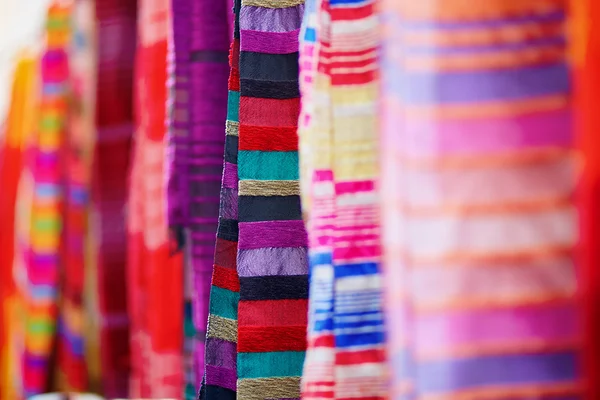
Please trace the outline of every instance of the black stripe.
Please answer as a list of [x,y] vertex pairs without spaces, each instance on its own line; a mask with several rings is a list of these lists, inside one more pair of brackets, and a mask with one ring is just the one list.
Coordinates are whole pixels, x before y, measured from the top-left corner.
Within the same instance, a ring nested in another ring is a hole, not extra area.
[[262,81],[251,79],[245,79],[240,80],[241,88],[241,96],[262,98],[287,99],[300,97],[299,85],[297,81]]
[[217,386],[211,385],[206,385],[204,384],[199,394],[199,399],[204,400],[236,400],[236,392],[229,389]]
[[237,136],[226,135],[225,152],[225,161],[230,163],[237,164],[238,154],[238,146],[239,140]]
[[240,55],[240,78],[245,79],[252,79],[266,81],[291,81],[298,80],[299,67],[298,66],[298,52],[286,54],[270,54],[254,52],[242,51]]
[[238,221],[234,220],[220,218],[217,233],[217,237],[226,240],[236,242],[238,241],[238,236],[239,230],[238,225]]
[[224,63],[228,63],[228,51],[212,50],[199,50],[190,52],[190,61],[195,62],[205,62]]
[[296,194],[291,196],[240,196],[238,201],[239,207],[239,222],[245,222],[267,221],[280,220],[302,220],[300,197]]
[[271,276],[249,277],[240,277],[240,300],[248,301],[257,300],[272,300],[295,299],[308,299],[308,275],[297,275],[295,276]]

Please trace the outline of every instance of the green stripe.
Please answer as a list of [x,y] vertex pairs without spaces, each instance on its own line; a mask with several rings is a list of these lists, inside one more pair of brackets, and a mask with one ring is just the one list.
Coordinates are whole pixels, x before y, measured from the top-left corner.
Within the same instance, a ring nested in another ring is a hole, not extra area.
[[237,361],[238,373],[238,379],[252,378],[283,377],[301,376],[303,364],[305,356],[305,352],[290,352],[245,353],[238,353]]
[[41,119],[41,128],[45,130],[58,130],[62,127],[62,122],[61,118],[54,116],[46,116]]
[[237,309],[239,301],[239,293],[234,292],[214,286],[211,287],[210,302],[210,314],[216,315],[222,317],[232,319],[237,319]]
[[295,180],[299,179],[298,153],[294,151],[292,152],[277,152],[247,151],[238,151],[238,172],[240,180]]
[[29,321],[27,327],[28,332],[34,334],[53,334],[55,329],[53,321]]
[[49,219],[39,219],[35,221],[34,228],[37,231],[55,231],[60,230],[61,226],[62,226],[61,222],[58,218],[52,219],[47,218]]
[[228,101],[227,114],[227,120],[232,121],[239,122],[239,114],[240,96],[240,92],[236,91],[229,91]]

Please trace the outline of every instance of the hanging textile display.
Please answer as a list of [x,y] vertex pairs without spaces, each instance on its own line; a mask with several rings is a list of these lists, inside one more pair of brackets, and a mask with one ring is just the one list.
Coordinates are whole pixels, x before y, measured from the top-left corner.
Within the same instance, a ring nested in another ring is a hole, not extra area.
[[17,199],[24,200],[23,194],[18,195],[19,181],[27,161],[26,152],[33,133],[36,128],[39,85],[39,62],[32,54],[23,54],[16,65],[8,115],[0,153],[0,220],[2,224],[0,231],[0,295],[0,315],[2,319],[0,326],[2,334],[0,338],[0,399],[23,399],[22,375],[24,324],[24,298],[23,287],[16,286],[14,273],[18,269],[13,266],[15,259],[20,259],[24,256],[18,243],[19,237],[16,227],[19,217],[17,210]]
[[84,391],[88,388],[87,367],[85,352],[85,327],[88,323],[84,308],[85,256],[85,244],[87,232],[89,186],[91,176],[91,154],[93,150],[93,130],[94,62],[94,49],[91,45],[91,37],[93,25],[93,4],[87,0],[78,0],[73,3],[71,20],[73,32],[69,51],[71,102],[68,135],[66,139],[64,155],[66,186],[63,239],[63,266],[61,292],[61,316],[59,320],[58,366],[58,387],[65,391]]
[[238,170],[239,190],[238,209],[239,229],[237,268],[240,284],[240,298],[238,310],[238,375],[237,392],[239,399],[300,398],[300,380],[306,347],[308,287],[307,238],[300,207],[297,127],[300,105],[300,95],[298,85],[298,36],[304,10],[304,0],[289,1],[281,3],[268,0],[242,0],[239,18],[240,40],[240,85]]
[[301,76],[303,107],[300,119],[300,132],[303,178],[310,181],[304,188],[304,210],[309,234],[311,271],[308,349],[303,376],[303,398],[385,398],[387,391],[387,381],[383,329],[382,282],[379,265],[381,256],[379,236],[379,199],[376,187],[378,172],[378,138],[376,121],[378,21],[374,1],[354,2],[321,0],[310,2],[307,6],[301,38]]
[[199,397],[204,400],[236,400],[237,364],[237,318],[240,286],[237,272],[238,220],[238,168],[237,170],[240,83],[239,78],[239,18],[240,0],[235,0],[234,12],[234,34],[230,49],[229,59],[230,69],[228,84],[228,99],[225,132],[225,145],[219,213],[219,220],[215,250],[210,297],[208,323],[206,336],[204,380]]
[[382,0],[385,39],[382,48],[383,81],[382,150],[382,195],[389,351],[393,370],[391,395],[394,399],[517,398],[560,398],[579,399],[582,393],[579,356],[581,333],[575,294],[577,289],[573,252],[577,240],[573,196],[575,180],[569,76],[565,35],[565,2],[540,0],[471,2],[448,0],[443,2]]
[[109,398],[127,397],[129,382],[130,361],[129,356],[129,318],[127,314],[127,288],[129,284],[126,278],[126,243],[125,218],[126,182],[129,163],[131,138],[133,130],[133,68],[136,40],[136,20],[137,8],[135,0],[103,0],[94,2],[97,25],[97,83],[95,113],[97,135],[95,145],[92,190],[92,230],[99,235],[94,241],[92,251],[96,256],[97,283],[100,336],[101,385],[104,395]]
[[220,184],[221,180],[224,139],[222,132],[226,120],[228,63],[227,58],[231,28],[228,16],[231,12],[231,4],[224,0],[217,2],[172,0],[172,32],[170,55],[171,80],[169,128],[168,191],[167,203],[170,226],[178,238],[186,237],[185,290],[186,301],[184,315],[186,369],[186,398],[195,398],[204,368],[204,344],[215,242],[215,232],[217,228]]
[[137,398],[181,398],[183,393],[183,266],[181,253],[172,255],[167,222],[165,167],[167,94],[166,90],[167,58],[167,40],[170,23],[169,1],[141,0],[138,5],[139,15],[139,40],[136,57],[135,113],[136,125],[134,147],[130,177],[128,226],[128,253],[129,311],[131,318],[131,339],[132,361],[131,396]]

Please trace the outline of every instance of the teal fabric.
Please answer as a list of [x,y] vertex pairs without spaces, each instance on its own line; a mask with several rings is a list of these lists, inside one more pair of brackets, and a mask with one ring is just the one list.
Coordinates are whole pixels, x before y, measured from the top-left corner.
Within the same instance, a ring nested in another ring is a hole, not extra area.
[[237,307],[239,300],[239,293],[234,292],[214,286],[211,287],[210,302],[210,314],[222,317],[237,320]]
[[239,151],[238,156],[238,172],[240,180],[299,180],[298,156],[298,152],[274,152],[252,151]]
[[301,352],[288,351],[288,352],[245,353],[238,353],[237,361],[238,369],[238,379],[253,378],[284,377],[294,377],[301,376],[305,353]]

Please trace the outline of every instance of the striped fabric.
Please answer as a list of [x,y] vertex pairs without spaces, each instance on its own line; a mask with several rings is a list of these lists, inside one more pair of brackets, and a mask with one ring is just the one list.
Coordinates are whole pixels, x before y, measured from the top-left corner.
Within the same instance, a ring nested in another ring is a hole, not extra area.
[[56,326],[59,276],[61,264],[61,233],[63,224],[62,209],[64,202],[64,191],[62,175],[61,154],[66,138],[68,110],[68,85],[69,67],[66,47],[70,38],[70,7],[54,3],[49,7],[46,25],[46,47],[41,62],[41,77],[42,81],[38,129],[33,149],[31,172],[33,179],[33,189],[30,213],[30,233],[29,248],[25,249],[26,281],[26,309],[25,354],[23,364],[23,385],[25,398],[47,390],[50,374],[50,359],[53,350]]
[[127,397],[129,382],[130,361],[129,356],[129,319],[127,314],[126,245],[126,231],[123,207],[126,201],[127,175],[133,126],[133,72],[136,38],[136,0],[103,0],[94,2],[97,25],[97,61],[96,120],[97,137],[94,154],[93,187],[93,223],[92,230],[98,233],[93,249],[96,259],[99,318],[96,325],[100,327],[101,387],[106,398],[120,398]]
[[308,7],[303,33],[302,64],[303,112],[300,119],[303,162],[303,177],[310,179],[312,186],[306,194],[310,245],[311,287],[311,301],[309,333],[309,348],[304,369],[303,398],[383,398],[387,394],[383,331],[382,286],[379,264],[380,258],[378,194],[375,185],[378,170],[376,109],[377,83],[375,79],[378,22],[373,1],[335,1],[322,0]]
[[183,394],[183,258],[181,254],[172,254],[172,246],[169,237],[166,208],[167,190],[164,178],[165,166],[167,92],[165,83],[167,71],[167,40],[170,21],[169,0],[143,0],[138,3],[139,17],[138,33],[139,39],[136,55],[135,100],[136,129],[134,149],[130,173],[128,228],[128,253],[129,311],[131,318],[131,340],[132,364],[130,396],[134,398],[182,398]]
[[392,364],[392,395],[394,399],[581,399],[579,364],[581,333],[575,301],[576,282],[573,252],[577,237],[572,198],[574,189],[570,89],[565,46],[565,2],[561,0],[536,0],[469,2],[461,0],[382,0],[385,36],[382,51],[383,76],[382,181],[384,240],[389,326],[389,346]]
[[84,349],[84,337],[87,320],[84,307],[85,259],[85,239],[87,227],[89,188],[91,169],[91,153],[93,149],[93,95],[94,49],[91,45],[91,37],[93,26],[93,4],[87,0],[74,1],[71,16],[73,35],[69,48],[71,106],[69,118],[69,130],[64,155],[66,187],[63,240],[63,278],[61,288],[61,306],[59,324],[59,338],[57,359],[59,387],[64,391],[86,391],[88,386],[87,365]]
[[239,240],[237,260],[237,269],[240,281],[240,299],[238,311],[238,380],[237,384],[238,400],[283,398],[290,399],[300,398],[300,380],[306,347],[308,287],[307,237],[300,209],[297,123],[300,105],[298,82],[298,37],[304,11],[304,1],[242,0],[239,20],[240,28],[240,86],[238,175],[239,181]]
[[31,143],[33,134],[36,128],[39,87],[39,60],[31,54],[23,54],[16,64],[5,133],[2,140],[2,148],[0,152],[0,220],[2,224],[0,231],[0,295],[1,317],[0,328],[2,332],[0,351],[0,398],[19,400],[23,398],[21,365],[22,365],[25,318],[23,307],[27,289],[17,277],[24,278],[24,259],[27,254],[25,250],[28,246],[28,240],[24,241],[29,235],[29,222],[25,217],[29,211],[30,193],[24,191],[27,182],[23,177],[28,177],[27,148]]
[[240,2],[236,0],[234,11],[235,24],[234,35],[229,54],[230,72],[228,86],[227,120],[225,126],[225,149],[220,199],[219,223],[215,250],[206,341],[205,366],[204,382],[199,397],[204,400],[234,400],[236,396],[237,366],[237,336],[239,292],[240,288],[236,265],[238,241],[238,124],[239,102],[239,32],[238,23]]

